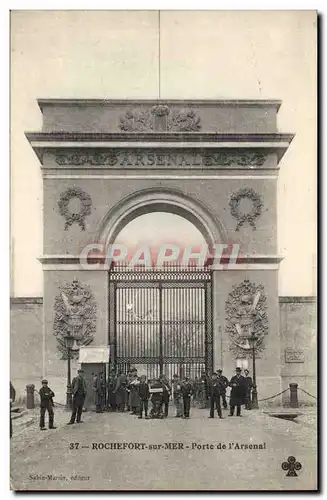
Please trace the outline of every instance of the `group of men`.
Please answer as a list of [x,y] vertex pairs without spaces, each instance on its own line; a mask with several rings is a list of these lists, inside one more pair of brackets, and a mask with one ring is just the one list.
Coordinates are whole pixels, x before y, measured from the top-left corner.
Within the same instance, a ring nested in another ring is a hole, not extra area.
[[[96,412],[102,412],[106,409],[121,412],[129,411],[131,415],[135,415],[142,419],[144,414],[144,418],[163,418],[168,417],[169,403],[171,396],[176,411],[175,418],[190,418],[191,399],[197,396],[197,386],[188,376],[180,377],[176,373],[170,383],[166,376],[162,374],[157,378],[148,381],[145,375],[139,376],[135,367],[127,375],[121,372],[111,371],[106,385],[103,373],[95,375],[93,379],[93,388],[95,399]],[[223,375],[220,368],[209,377],[204,371],[201,376],[201,388],[200,393],[206,408],[209,404],[210,411],[209,418],[214,418],[215,408],[219,418],[222,418],[222,407],[227,410],[226,390],[230,386],[230,409],[229,416],[233,416],[236,408],[236,415],[241,417],[241,406],[245,405],[246,410],[251,408],[251,391],[253,383],[248,370],[243,371],[245,376],[241,375],[242,370],[238,367],[235,374],[230,381]],[[78,375],[72,380],[72,413],[68,426],[77,423],[84,423],[81,419],[87,389],[83,370],[78,370]],[[48,380],[42,380],[42,387],[39,392],[41,400],[40,429],[45,431],[45,414],[48,410],[49,418],[49,429],[55,429],[54,424],[53,399],[55,394],[48,386]],[[149,413],[149,400],[152,406]]]

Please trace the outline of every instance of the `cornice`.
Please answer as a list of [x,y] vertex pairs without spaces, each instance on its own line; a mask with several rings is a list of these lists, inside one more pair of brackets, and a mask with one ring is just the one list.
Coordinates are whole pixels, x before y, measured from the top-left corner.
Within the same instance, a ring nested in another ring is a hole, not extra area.
[[289,304],[300,303],[317,303],[317,297],[315,296],[279,296],[279,302],[282,304],[286,303],[284,304],[291,303]]
[[105,106],[111,106],[115,105],[120,106],[124,105],[128,106],[139,105],[174,105],[180,105],[190,107],[195,106],[207,107],[205,106],[230,107],[272,107],[277,109],[277,112],[282,104],[282,100],[272,99],[216,99],[212,100],[208,99],[100,99],[96,98],[78,99],[66,98],[62,99],[48,98],[50,99],[42,98],[37,100],[39,108],[43,111],[43,108],[47,106],[78,106],[78,107],[90,105]]

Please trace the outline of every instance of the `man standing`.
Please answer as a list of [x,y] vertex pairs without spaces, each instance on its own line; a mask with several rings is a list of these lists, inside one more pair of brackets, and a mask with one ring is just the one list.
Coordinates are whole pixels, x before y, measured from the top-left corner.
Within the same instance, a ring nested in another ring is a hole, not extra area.
[[49,422],[49,429],[55,429],[54,424],[53,398],[55,395],[53,391],[48,387],[48,380],[42,380],[42,386],[39,391],[40,399],[40,430],[42,431],[46,430],[45,423],[45,414],[48,410]]
[[204,409],[207,408],[208,394],[208,387],[209,379],[207,373],[204,371],[201,372],[201,377],[199,383],[199,396],[200,408]]
[[230,403],[230,412],[229,416],[234,416],[235,405],[237,408],[237,416],[241,416],[241,405],[244,404],[245,392],[245,380],[241,373],[241,368],[237,366],[236,370],[236,374],[231,379],[229,385],[232,389],[231,388]]
[[111,411],[116,411],[116,398],[115,389],[117,380],[115,371],[116,370],[112,369],[109,376],[108,383],[108,410],[110,407]]
[[210,401],[210,414],[209,418],[214,418],[214,408],[216,407],[218,414],[219,418],[222,419],[222,412],[220,402],[220,398],[223,394],[225,390],[225,383],[215,372],[212,374],[212,378],[209,384],[208,389]]
[[77,377],[74,377],[72,384],[73,401],[72,402],[73,408],[71,418],[68,424],[69,425],[75,424],[75,418],[77,423],[82,423],[81,418],[83,407],[84,402],[86,395],[86,384],[84,378],[84,371],[79,368]]
[[173,377],[173,399],[174,405],[176,409],[176,413],[175,417],[180,419],[183,415],[182,399],[181,384],[179,378],[179,377],[176,373]]
[[192,392],[192,384],[190,381],[188,376],[185,376],[183,381],[181,385],[181,389],[183,400],[183,414],[184,412],[183,418],[189,418],[190,416],[190,409]]
[[127,401],[127,376],[120,371],[119,370],[114,392],[116,399],[116,405],[119,411],[124,413],[125,409]]
[[228,388],[229,383],[228,379],[222,373],[222,369],[218,369],[217,374],[218,372],[218,377],[224,387],[224,389],[222,393],[221,394],[223,405],[224,409],[227,409],[226,392],[227,386]]
[[138,418],[142,420],[143,412],[143,408],[145,413],[145,418],[148,419],[148,401],[150,396],[149,387],[149,386],[146,380],[146,376],[142,375],[140,378],[140,382],[138,387],[140,403],[140,413]]
[[96,412],[101,414],[104,410],[104,402],[105,388],[103,376],[103,373],[101,372],[94,377],[93,382],[93,389],[95,393],[95,400]]
[[139,414],[140,408],[140,404],[139,387],[140,381],[137,373],[137,369],[135,368],[131,371],[131,376],[128,388],[130,392],[129,395],[129,404],[132,416],[133,415],[135,415]]
[[244,370],[245,380],[245,409],[250,410],[251,408],[251,391],[253,386],[253,382],[251,377],[249,376],[249,372],[246,368],[246,370]]

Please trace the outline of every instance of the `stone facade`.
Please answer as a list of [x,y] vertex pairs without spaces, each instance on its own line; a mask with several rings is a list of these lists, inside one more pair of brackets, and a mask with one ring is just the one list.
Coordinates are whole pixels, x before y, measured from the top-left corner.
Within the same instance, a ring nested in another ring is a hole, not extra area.
[[[58,362],[64,371],[64,363],[59,361],[53,330],[56,298],[60,295],[70,312],[66,319],[76,324],[86,321],[82,313],[83,294],[77,291],[67,297],[62,289],[76,278],[84,287],[90,289],[97,306],[94,345],[111,344],[108,311],[108,267],[81,269],[79,257],[86,245],[92,242],[113,243],[120,231],[129,222],[140,215],[153,211],[171,212],[186,218],[198,228],[209,245],[239,243],[243,258],[234,265],[213,264],[213,302],[214,366],[221,365],[227,373],[235,369],[236,357],[231,347],[232,337],[227,333],[232,327],[226,313],[226,304],[234,288],[248,282],[254,291],[252,295],[243,292],[235,306],[241,317],[255,317],[257,324],[262,323],[262,303],[266,308],[267,335],[257,361],[258,383],[264,397],[280,391],[282,380],[281,338],[279,325],[278,272],[280,258],[277,254],[277,181],[280,162],[294,136],[277,132],[277,113],[281,103],[277,101],[131,101],[63,100],[39,100],[43,116],[43,131],[26,135],[40,161],[43,179],[43,227],[44,315],[43,343],[48,376],[56,376]],[[259,301],[251,310],[255,300]]]

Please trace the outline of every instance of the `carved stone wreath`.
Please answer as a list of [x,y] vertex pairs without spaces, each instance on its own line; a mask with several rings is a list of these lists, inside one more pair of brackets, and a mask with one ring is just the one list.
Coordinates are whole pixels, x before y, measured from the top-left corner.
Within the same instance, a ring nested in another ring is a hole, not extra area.
[[[231,214],[237,221],[236,231],[239,231],[240,227],[244,225],[247,221],[255,231],[256,229],[255,221],[261,214],[263,204],[262,200],[259,194],[255,192],[252,188],[247,187],[239,190],[235,193],[233,193],[230,199],[229,204],[231,210]],[[251,200],[253,205],[251,212],[245,213],[240,211],[240,203],[243,198],[247,198]]]
[[229,348],[234,354],[237,359],[252,357],[252,347],[249,342],[248,337],[254,333],[257,338],[255,349],[256,354],[260,354],[264,349],[264,339],[268,332],[267,301],[263,285],[245,280],[239,284],[233,286],[233,290],[229,294],[225,305],[226,319],[225,327],[230,340]]
[[[60,214],[65,218],[65,231],[74,223],[78,223],[82,230],[85,231],[85,220],[86,216],[91,214],[91,209],[92,201],[90,196],[79,187],[69,187],[66,191],[62,193],[58,202],[59,210]],[[69,203],[73,198],[78,198],[81,203],[81,208],[80,212],[76,213],[71,212],[68,207]]]
[[93,295],[89,286],[81,284],[75,277],[71,283],[65,283],[60,289],[60,293],[55,299],[54,307],[55,315],[53,328],[53,332],[57,339],[57,348],[62,355],[62,359],[67,359],[68,355],[65,340],[65,336],[69,335],[74,338],[74,344],[71,350],[71,357],[77,359],[80,345],[89,345],[93,340],[96,329],[96,313],[97,307]]
[[175,131],[190,132],[199,131],[201,128],[200,119],[193,110],[189,109],[181,110],[173,113],[167,105],[155,105],[149,110],[128,110],[124,115],[120,117],[120,121],[119,128],[124,131],[136,132],[160,130],[165,131]]

